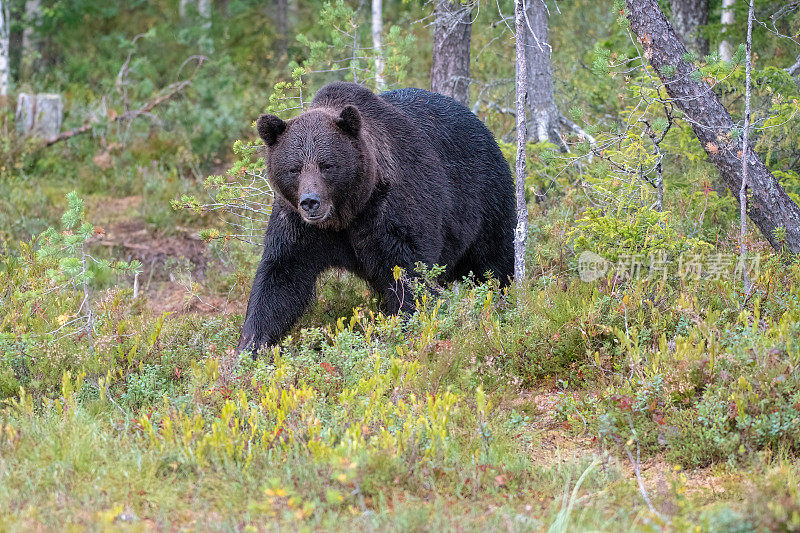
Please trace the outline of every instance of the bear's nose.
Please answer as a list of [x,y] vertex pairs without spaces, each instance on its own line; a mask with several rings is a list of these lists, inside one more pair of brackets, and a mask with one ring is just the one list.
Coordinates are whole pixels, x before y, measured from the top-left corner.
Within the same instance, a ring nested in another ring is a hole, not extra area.
[[308,193],[301,196],[300,205],[307,213],[312,214],[317,211],[321,204],[320,197],[316,194],[312,193]]

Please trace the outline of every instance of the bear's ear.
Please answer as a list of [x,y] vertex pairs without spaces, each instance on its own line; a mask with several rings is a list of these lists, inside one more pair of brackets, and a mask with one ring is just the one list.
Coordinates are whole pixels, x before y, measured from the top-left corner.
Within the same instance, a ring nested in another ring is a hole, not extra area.
[[356,107],[352,105],[345,106],[336,122],[340,129],[341,129],[346,133],[354,137],[357,137],[361,128],[361,117],[360,113]]
[[275,115],[261,114],[257,121],[257,130],[259,135],[269,147],[273,146],[276,142],[278,137],[284,132],[287,126],[287,123]]

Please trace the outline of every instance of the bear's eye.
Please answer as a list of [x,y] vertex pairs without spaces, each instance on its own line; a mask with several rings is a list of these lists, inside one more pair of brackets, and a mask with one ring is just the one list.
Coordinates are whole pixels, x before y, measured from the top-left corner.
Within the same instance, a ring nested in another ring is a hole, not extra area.
[[294,176],[294,175],[298,175],[301,172],[302,168],[301,166],[296,166],[289,169],[288,174]]
[[318,165],[320,170],[323,171],[327,171],[332,169],[333,167],[333,165],[328,163],[322,162],[321,161]]

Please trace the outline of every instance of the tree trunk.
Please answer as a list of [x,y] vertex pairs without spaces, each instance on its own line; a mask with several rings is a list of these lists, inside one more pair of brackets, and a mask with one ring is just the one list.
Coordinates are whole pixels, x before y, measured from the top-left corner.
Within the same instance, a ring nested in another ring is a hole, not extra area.
[[63,106],[61,96],[57,94],[33,94],[19,93],[17,101],[16,120],[17,128],[23,135],[37,135],[46,139],[56,136],[60,133],[63,115]]
[[[726,184],[734,196],[738,197],[742,181],[741,142],[729,135],[736,127],[729,113],[709,86],[705,82],[692,80],[693,66],[683,58],[687,52],[658,6],[655,0],[625,0],[632,31],[644,46],[644,54],[658,75],[675,104],[684,114],[708,155],[709,159],[717,168]],[[751,147],[745,157],[751,194],[747,214],[774,248],[780,251],[784,245],[792,254],[800,253],[800,208],[792,201]],[[785,240],[780,242],[774,232],[782,227],[785,231]]]
[[[736,0],[722,0],[722,9],[721,22],[723,26],[721,33],[724,34],[726,30],[725,26],[729,26],[733,24],[734,20],[734,15],[733,6]],[[732,47],[728,40],[723,40],[719,46],[719,54],[721,59],[725,61],[730,61],[732,58]]]
[[546,6],[543,0],[526,0],[523,25],[524,45],[527,75],[527,94],[532,126],[529,130],[529,140],[536,142],[551,142],[561,147],[565,146],[559,134],[560,122],[560,114],[556,106],[554,95],[550,61],[551,55],[551,49],[548,38],[548,23]]
[[385,61],[382,54],[383,23],[382,18],[382,0],[372,0],[372,29],[373,52],[375,59],[375,85],[377,90],[385,90],[385,80],[384,75]]
[[40,22],[39,13],[41,5],[41,0],[26,0],[25,5],[25,23],[22,35],[22,69],[28,76],[34,69],[35,61],[38,55],[37,44],[35,41],[35,30]]
[[41,0],[26,0],[25,5],[25,26],[23,30],[22,45],[27,54],[33,46],[33,35],[35,27],[39,25],[39,12],[41,5]]
[[526,115],[526,97],[529,93],[527,79],[527,67],[526,46],[527,48],[525,13],[525,0],[515,0],[515,15],[516,49],[515,60],[517,152],[516,169],[516,216],[517,222],[514,239],[515,268],[514,268],[516,284],[521,284],[525,276],[525,253],[528,224],[528,211],[525,197],[527,124]]
[[451,97],[465,105],[469,104],[471,19],[471,4],[461,4],[459,0],[435,0],[435,18],[433,34],[433,47],[431,75],[431,90]]
[[274,19],[278,37],[276,41],[278,52],[278,56],[282,62],[288,57],[288,0],[274,0],[274,6],[275,12]]
[[709,0],[671,0],[673,26],[687,48],[701,57],[708,55],[709,45],[708,40],[701,36],[699,32],[699,27],[708,24],[709,8]]
[[0,97],[7,96],[9,88],[10,55],[9,44],[9,31],[8,8],[7,0],[0,0]]
[[[746,63],[745,86],[745,112],[743,132],[742,149],[743,156],[742,161],[747,161],[747,157],[750,150],[749,141],[751,118],[751,86],[752,64],[752,27],[754,16],[754,0],[750,0],[748,16],[745,65]],[[747,164],[742,164],[742,180],[739,194],[740,212],[740,254],[745,295],[750,296],[751,292],[751,282],[746,262],[747,254],[746,226],[747,198],[747,190],[749,186],[748,172],[749,168]]]

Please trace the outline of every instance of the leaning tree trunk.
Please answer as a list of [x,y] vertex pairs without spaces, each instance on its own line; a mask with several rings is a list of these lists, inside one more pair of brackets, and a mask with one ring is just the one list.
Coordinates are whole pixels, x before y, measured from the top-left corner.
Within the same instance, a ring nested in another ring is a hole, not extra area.
[[529,140],[536,142],[551,142],[561,147],[563,142],[559,134],[560,122],[560,114],[557,108],[555,101],[551,71],[551,49],[548,38],[548,23],[546,7],[544,0],[526,0],[523,24],[527,78],[526,84],[531,125],[529,129]]
[[709,8],[709,0],[671,0],[672,16],[672,22],[676,31],[688,49],[701,57],[707,55],[709,50],[709,45],[708,40],[699,34],[699,27],[708,24]]
[[8,5],[6,0],[0,0],[0,97],[7,97],[9,86],[10,57],[9,34]]
[[435,19],[433,33],[433,52],[431,74],[431,90],[449,96],[466,105],[469,105],[469,96],[470,72],[471,4],[463,4],[458,0],[436,0],[435,9]]
[[528,211],[525,196],[527,127],[526,114],[527,76],[527,60],[525,52],[526,44],[525,33],[525,11],[524,0],[515,0],[515,16],[516,48],[515,60],[516,102],[517,153],[516,168],[516,216],[517,224],[515,229],[514,244],[515,266],[514,270],[516,283],[521,285],[525,276],[525,253],[528,224]]
[[[734,15],[733,6],[736,0],[722,0],[722,7],[721,22],[723,26],[721,33],[726,34],[726,27],[731,26],[734,22]],[[732,58],[732,47],[730,43],[726,38],[719,44],[719,54],[721,59],[725,61],[730,61]]]
[[[680,41],[655,0],[625,0],[632,31],[644,46],[644,54],[658,75],[675,104],[684,114],[708,155],[710,161],[716,166],[729,189],[738,198],[742,180],[741,143],[730,134],[737,128],[730,114],[710,87],[704,81],[694,81],[692,74],[694,67],[684,59],[687,50]],[[752,148],[747,150],[746,159],[751,196],[747,211],[749,217],[776,250],[780,250],[784,245],[793,254],[800,253],[800,208],[792,201]],[[779,242],[774,232],[781,228],[785,229],[785,242]]]

